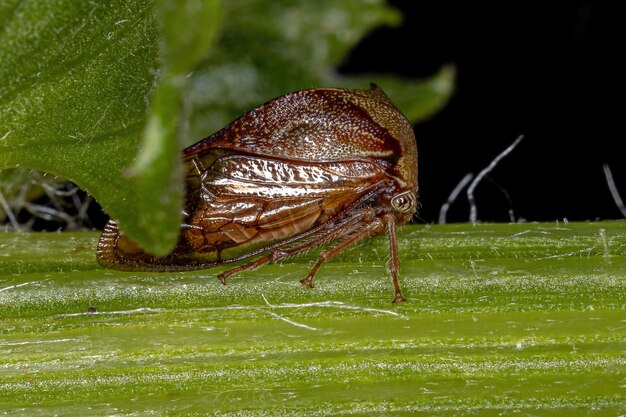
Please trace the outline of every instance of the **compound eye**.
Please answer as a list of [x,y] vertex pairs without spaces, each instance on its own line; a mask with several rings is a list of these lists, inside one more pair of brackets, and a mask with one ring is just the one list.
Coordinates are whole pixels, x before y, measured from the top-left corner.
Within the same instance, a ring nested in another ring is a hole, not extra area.
[[393,208],[400,212],[407,213],[414,212],[416,209],[416,194],[410,191],[406,191],[397,195],[392,198],[391,203]]

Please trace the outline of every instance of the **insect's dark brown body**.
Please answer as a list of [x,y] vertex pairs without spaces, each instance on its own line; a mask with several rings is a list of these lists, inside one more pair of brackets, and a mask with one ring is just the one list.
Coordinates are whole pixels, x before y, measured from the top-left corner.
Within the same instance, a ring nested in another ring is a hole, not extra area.
[[285,95],[254,109],[218,132],[184,150],[187,194],[179,243],[169,256],[156,258],[144,252],[120,232],[114,221],[108,223],[99,242],[98,261],[105,266],[122,270],[167,271],[205,268],[255,257],[252,261],[221,274],[222,282],[231,274],[306,251],[323,243],[338,241],[337,245],[325,251],[303,282],[310,287],[320,265],[361,239],[386,232],[389,236],[391,253],[389,264],[395,291],[394,302],[404,300],[397,281],[398,259],[395,226],[409,221],[417,209],[417,151],[412,126],[377,86],[369,90],[351,90],[324,88],[301,91]]

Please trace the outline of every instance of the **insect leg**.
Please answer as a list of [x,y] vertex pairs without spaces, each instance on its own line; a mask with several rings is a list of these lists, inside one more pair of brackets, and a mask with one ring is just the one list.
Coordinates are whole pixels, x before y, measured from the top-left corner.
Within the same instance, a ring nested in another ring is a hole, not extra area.
[[394,217],[390,214],[386,214],[384,218],[386,224],[389,241],[390,251],[390,257],[388,267],[391,275],[394,288],[394,296],[393,303],[400,303],[406,301],[401,291],[398,279],[399,262],[397,238]]
[[281,260],[286,258],[309,250],[315,247],[333,240],[342,235],[359,223],[363,221],[364,217],[372,216],[371,211],[362,210],[349,217],[346,221],[320,230],[315,234],[304,241],[298,242],[291,246],[286,248],[275,248],[271,249],[269,254],[248,263],[230,269],[218,275],[218,279],[225,285],[227,278],[236,273],[243,271],[255,269],[271,261]]
[[[348,213],[350,219],[354,219],[360,215],[365,213],[357,208],[361,206],[387,185],[383,179],[360,192],[361,197],[354,201],[345,209],[323,223],[313,228],[284,240],[266,246],[252,251],[240,256],[223,261],[220,263],[232,263],[241,261],[255,256],[274,251],[276,249],[314,237],[325,233],[329,230],[334,230],[338,227],[337,222],[341,223],[347,217],[346,213]],[[206,267],[212,267],[216,264],[211,264]],[[199,268],[203,266],[202,264],[197,264]]]
[[317,261],[307,276],[307,277],[300,281],[303,284],[309,287],[313,287],[313,281],[320,266],[325,262],[330,260],[335,256],[361,240],[375,234],[378,234],[384,226],[378,218],[374,217],[373,219],[362,219],[364,220],[357,225],[362,227],[355,233],[351,235],[348,235],[348,238],[339,244],[321,253]]
[[226,271],[219,274],[218,277],[222,284],[226,285],[228,277],[242,271],[253,270],[267,263],[273,259],[273,253],[272,253],[245,264],[230,269]]

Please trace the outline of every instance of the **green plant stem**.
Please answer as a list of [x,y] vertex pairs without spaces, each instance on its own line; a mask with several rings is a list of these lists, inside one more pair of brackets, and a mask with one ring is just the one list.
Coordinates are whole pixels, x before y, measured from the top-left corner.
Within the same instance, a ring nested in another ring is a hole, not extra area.
[[311,253],[233,277],[226,287],[215,278],[220,269],[180,273],[133,273],[104,270],[95,263],[96,233],[0,234],[0,414],[7,415],[247,415],[463,415],[470,411],[472,415],[595,416],[624,414],[624,373],[626,369],[624,313],[626,274],[626,222],[604,223],[407,226],[399,229],[401,279],[407,303],[391,305],[392,287],[386,270],[387,244],[384,237],[371,239],[321,267],[315,289],[303,288],[297,280],[305,276],[317,253]]

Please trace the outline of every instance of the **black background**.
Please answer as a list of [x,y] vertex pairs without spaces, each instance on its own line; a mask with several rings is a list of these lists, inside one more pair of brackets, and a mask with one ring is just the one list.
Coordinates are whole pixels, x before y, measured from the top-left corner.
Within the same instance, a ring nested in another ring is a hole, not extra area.
[[[340,71],[347,73],[370,72],[389,72],[408,77],[425,77],[433,74],[444,64],[454,63],[458,72],[456,92],[446,108],[430,120],[416,126],[419,155],[421,220],[436,223],[439,210],[456,184],[469,172],[476,174],[521,134],[526,138],[475,190],[480,221],[509,221],[509,203],[499,186],[509,194],[516,217],[530,221],[548,221],[609,219],[622,217],[609,192],[602,165],[609,163],[622,198],[626,198],[626,172],[622,147],[624,132],[619,123],[623,107],[620,93],[624,67],[619,61],[624,53],[623,36],[617,33],[619,15],[616,11],[601,9],[589,2],[423,2],[389,1],[405,15],[400,27],[376,29],[355,48]],[[448,221],[468,221],[469,207],[464,192],[449,210]]]

